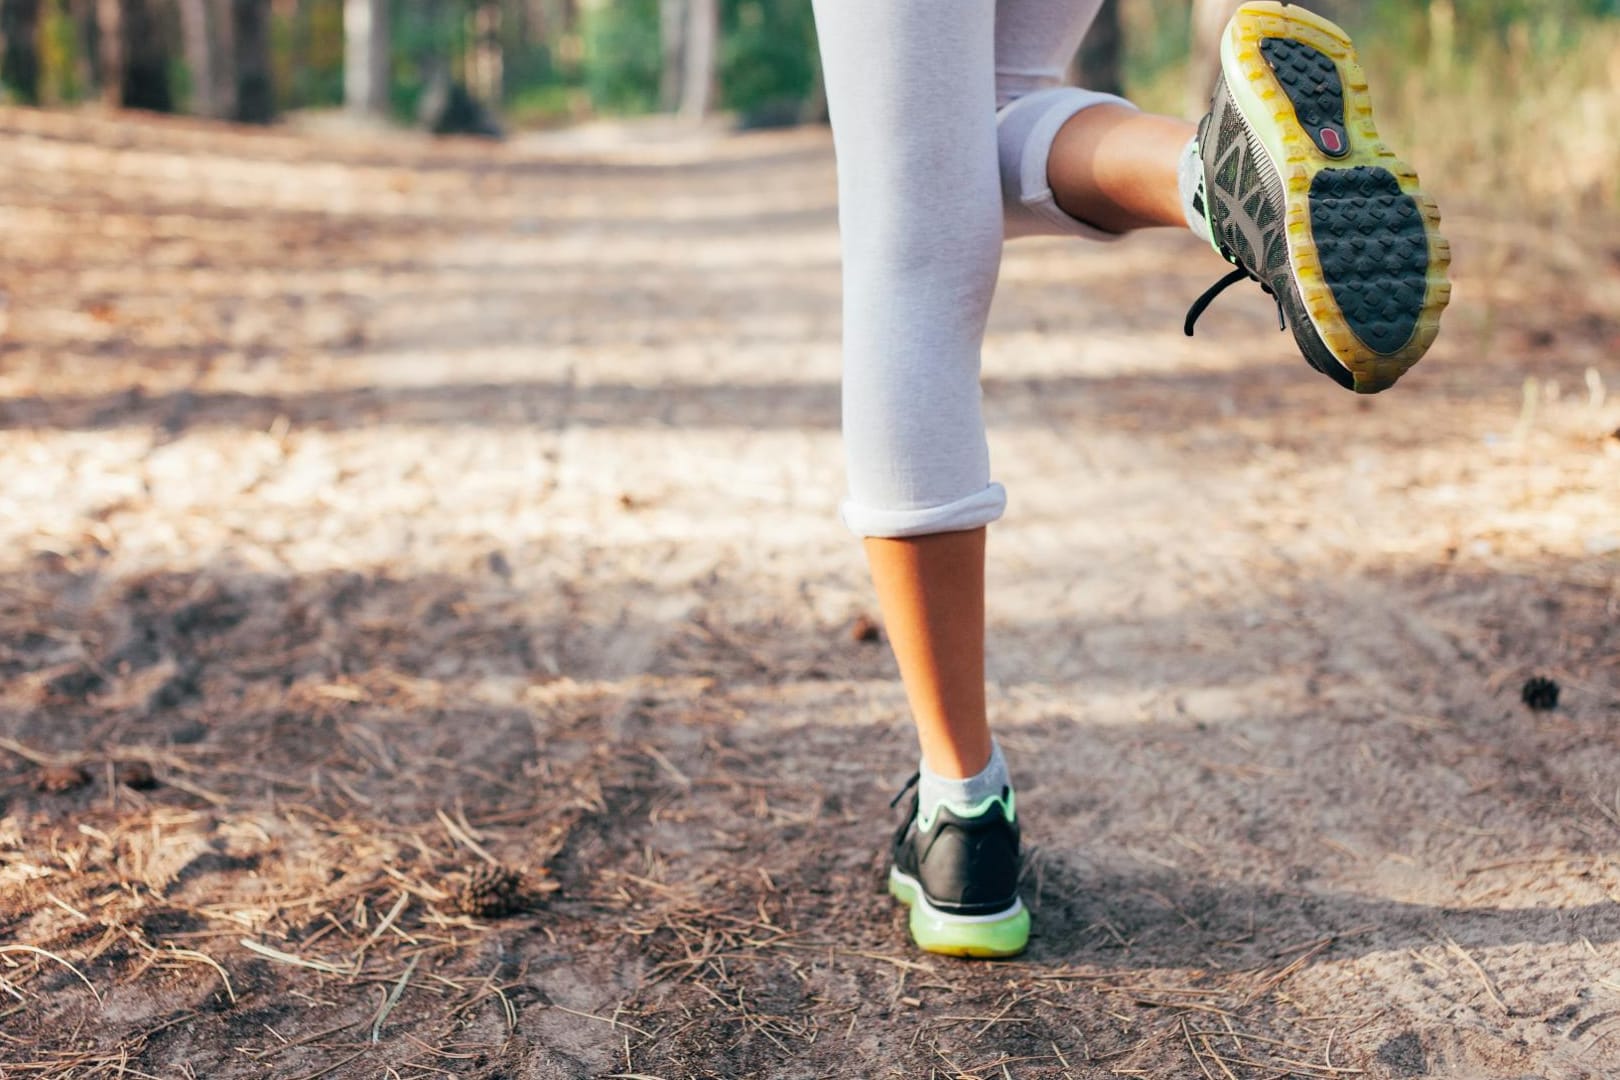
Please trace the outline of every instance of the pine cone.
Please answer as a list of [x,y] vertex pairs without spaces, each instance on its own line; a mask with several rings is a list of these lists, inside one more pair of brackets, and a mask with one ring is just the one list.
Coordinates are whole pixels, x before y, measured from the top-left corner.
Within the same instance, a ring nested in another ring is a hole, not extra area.
[[521,906],[522,873],[506,866],[485,864],[474,869],[456,896],[458,909],[469,915],[496,917],[512,913]]
[[1552,679],[1540,676],[1530,678],[1524,683],[1521,693],[1522,702],[1535,711],[1547,711],[1557,708],[1561,687]]

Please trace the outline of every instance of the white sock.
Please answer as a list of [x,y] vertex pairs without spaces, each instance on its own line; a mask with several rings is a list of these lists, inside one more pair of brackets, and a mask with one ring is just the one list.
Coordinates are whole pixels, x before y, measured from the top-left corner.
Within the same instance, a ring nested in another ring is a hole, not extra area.
[[1181,156],[1178,171],[1179,188],[1188,224],[1192,231],[1207,242],[1213,242],[1204,207],[1208,196],[1204,192],[1204,172],[1196,138],[1189,141]]
[[988,798],[998,796],[1011,787],[1004,758],[998,744],[992,741],[992,751],[990,759],[983,770],[971,777],[959,779],[942,777],[932,772],[924,762],[921,766],[918,789],[919,817],[931,820],[941,803],[963,812],[975,807]]

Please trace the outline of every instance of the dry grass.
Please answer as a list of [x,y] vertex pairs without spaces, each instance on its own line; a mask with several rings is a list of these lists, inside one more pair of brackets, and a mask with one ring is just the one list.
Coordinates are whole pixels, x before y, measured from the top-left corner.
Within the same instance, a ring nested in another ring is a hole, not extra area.
[[1386,136],[1438,189],[1486,206],[1513,207],[1531,219],[1569,221],[1596,213],[1615,214],[1620,204],[1620,88],[1620,20],[1595,21],[1558,46],[1537,45],[1528,24],[1518,24],[1505,40],[1483,42],[1465,54],[1458,54],[1444,29],[1431,33],[1429,54],[1402,62],[1395,58],[1412,54],[1397,47],[1382,54],[1376,37],[1363,48]]

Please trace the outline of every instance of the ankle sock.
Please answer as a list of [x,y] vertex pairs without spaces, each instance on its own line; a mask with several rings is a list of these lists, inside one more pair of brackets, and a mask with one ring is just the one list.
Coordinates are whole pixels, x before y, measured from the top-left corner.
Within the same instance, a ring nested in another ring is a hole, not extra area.
[[998,744],[993,741],[990,759],[983,770],[973,776],[960,779],[942,777],[932,772],[925,763],[921,764],[918,788],[919,816],[924,820],[932,819],[941,803],[958,810],[967,810],[1011,787],[1005,761]]
[[1196,138],[1189,141],[1182,154],[1178,168],[1178,181],[1181,198],[1189,227],[1194,233],[1207,242],[1213,242],[1205,210],[1204,177],[1203,167]]

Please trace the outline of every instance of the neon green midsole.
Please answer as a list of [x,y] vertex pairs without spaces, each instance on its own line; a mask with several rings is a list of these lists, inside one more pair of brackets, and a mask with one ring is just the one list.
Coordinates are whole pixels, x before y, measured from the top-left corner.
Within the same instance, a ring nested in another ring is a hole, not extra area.
[[992,919],[955,916],[935,910],[928,904],[916,882],[896,869],[890,868],[889,893],[910,907],[909,922],[910,933],[918,947],[927,952],[945,955],[987,958],[1011,957],[1022,953],[1027,946],[1031,922],[1029,913],[1019,900],[1008,914]]

